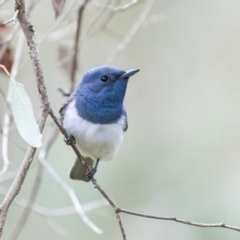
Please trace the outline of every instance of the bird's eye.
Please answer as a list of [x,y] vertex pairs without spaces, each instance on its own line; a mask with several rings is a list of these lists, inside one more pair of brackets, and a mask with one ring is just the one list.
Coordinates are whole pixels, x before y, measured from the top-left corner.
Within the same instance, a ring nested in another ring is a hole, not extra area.
[[108,79],[109,78],[105,75],[101,77],[101,81],[106,82]]

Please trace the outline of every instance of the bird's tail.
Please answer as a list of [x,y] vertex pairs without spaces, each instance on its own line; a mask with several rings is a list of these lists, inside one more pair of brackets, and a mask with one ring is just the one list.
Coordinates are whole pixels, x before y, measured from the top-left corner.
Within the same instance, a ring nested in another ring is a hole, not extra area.
[[[70,171],[70,178],[74,180],[81,180],[87,182],[90,180],[86,177],[86,174],[87,172],[81,161],[77,158],[75,161],[73,166]],[[90,158],[86,157],[85,159],[84,157],[85,162],[89,165],[90,169],[92,169],[93,163],[94,161]]]

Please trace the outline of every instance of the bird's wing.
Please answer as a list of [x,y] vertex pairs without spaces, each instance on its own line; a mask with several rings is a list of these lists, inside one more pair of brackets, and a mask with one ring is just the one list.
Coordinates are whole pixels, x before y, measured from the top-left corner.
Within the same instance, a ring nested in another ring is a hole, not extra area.
[[125,109],[123,106],[123,111],[124,121],[123,130],[124,132],[127,131],[128,127],[128,123],[127,114]]
[[76,93],[76,91],[74,92],[68,97],[66,101],[60,109],[59,112],[62,118],[64,118],[64,116],[66,109],[70,102],[72,102],[74,100]]

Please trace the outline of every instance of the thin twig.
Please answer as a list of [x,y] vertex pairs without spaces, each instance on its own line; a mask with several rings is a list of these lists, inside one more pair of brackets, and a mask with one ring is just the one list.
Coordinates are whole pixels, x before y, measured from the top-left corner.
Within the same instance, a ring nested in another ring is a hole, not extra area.
[[92,181],[93,184],[96,189],[98,189],[98,190],[104,197],[109,203],[115,211],[116,216],[119,224],[123,239],[126,240],[126,236],[123,225],[122,224],[121,219],[119,213],[119,209],[120,209],[115,203],[108,195],[98,183],[96,180],[96,179],[93,178]]
[[114,12],[119,11],[123,11],[133,6],[138,3],[138,0],[134,0],[124,5],[119,7],[115,7],[113,10]]
[[115,214],[116,212],[116,217],[118,221],[121,231],[122,235],[124,240],[127,240],[126,234],[121,220],[120,216],[118,211],[116,209]]
[[174,221],[179,223],[183,223],[184,224],[198,227],[213,228],[224,228],[237,231],[240,231],[240,227],[231,226],[226,224],[222,222],[223,223],[215,223],[211,224],[205,223],[198,223],[185,220],[179,219],[181,218],[173,217],[165,217],[150,215],[138,213],[124,209],[119,208],[119,212],[120,212],[136,216],[148,218],[162,220]]
[[3,23],[3,25],[5,25],[11,22],[13,22],[13,24],[14,26],[17,20],[17,16],[19,12],[19,10],[16,10],[12,18],[9,20]]
[[[91,32],[91,30],[93,26],[97,21],[109,7],[108,4],[106,4],[99,10],[101,10],[99,14],[95,16],[94,17],[90,22],[87,28],[88,29],[85,35],[80,42],[80,46],[89,38],[91,37],[99,31],[108,30],[106,26],[110,23],[111,20],[116,12],[112,11],[111,10],[109,15],[99,27]],[[75,26],[73,27],[69,27],[71,30],[68,29],[68,27],[60,30],[55,33],[54,32],[50,34],[49,35],[47,40],[51,41],[65,37],[73,32],[76,27],[76,23],[75,22],[71,24]],[[72,61],[74,54],[74,52],[72,52],[60,60],[58,61],[58,65],[61,66],[65,63],[71,60]],[[71,83],[71,87],[75,85]],[[121,37],[123,36],[118,36],[118,40],[120,37],[123,38]],[[113,33],[116,35],[117,35],[117,33]]]
[[156,0],[148,0],[150,1],[146,1],[145,7],[140,15],[123,39],[117,46],[113,51],[111,55],[108,58],[106,62],[109,64],[111,64],[117,57],[125,48],[128,43],[130,42],[134,35],[135,35],[142,25],[150,12]]
[[[94,25],[99,19],[109,8],[109,4],[104,4],[102,8],[100,8],[100,13],[97,15],[93,17],[94,18],[90,20],[87,29],[88,29],[86,34],[85,35],[82,39],[80,43],[81,46],[84,42],[95,34],[99,32],[97,31],[102,31],[107,29],[107,24],[109,24],[111,20],[111,19],[115,16],[113,15],[117,13],[113,11],[110,11],[110,14],[98,28],[92,31],[90,30],[92,29]],[[74,54],[76,55],[76,51],[74,51],[59,61],[58,65],[60,65],[60,66],[69,61],[73,58]],[[122,39],[122,36],[119,36],[119,38],[121,37]],[[110,1],[108,3],[112,1],[110,0]],[[79,52],[79,49],[78,50]]]
[[84,1],[79,8],[78,12],[77,27],[75,38],[74,47],[73,58],[72,63],[71,74],[70,78],[71,82],[70,91],[72,92],[74,89],[76,74],[76,73],[78,62],[77,58],[79,53],[79,41],[81,30],[83,14],[84,10],[86,6],[89,1],[90,0],[84,0]]
[[59,92],[62,93],[63,96],[68,97],[69,97],[71,93],[65,90],[60,87],[58,87]]

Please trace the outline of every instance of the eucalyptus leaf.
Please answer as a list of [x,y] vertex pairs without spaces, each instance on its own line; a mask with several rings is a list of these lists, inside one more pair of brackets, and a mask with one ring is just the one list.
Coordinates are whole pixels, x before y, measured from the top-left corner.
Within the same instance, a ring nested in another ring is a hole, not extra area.
[[12,81],[12,93],[11,100],[12,110],[16,125],[19,132],[23,139],[30,145],[37,148],[38,147],[42,145],[41,141],[42,135],[40,132],[39,127],[34,117],[32,106],[29,96],[27,94],[23,85],[19,83],[14,81],[13,83]]

